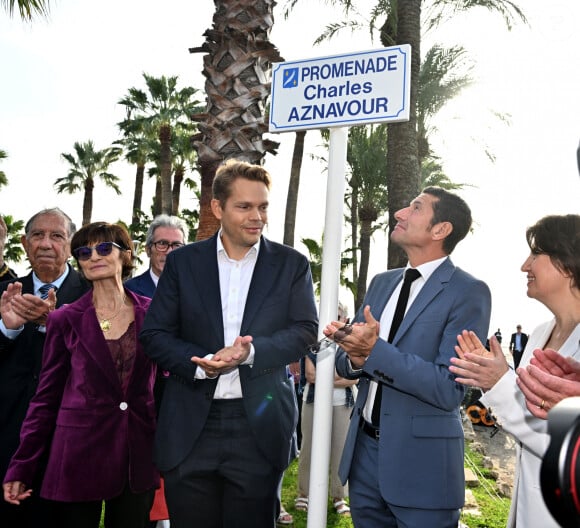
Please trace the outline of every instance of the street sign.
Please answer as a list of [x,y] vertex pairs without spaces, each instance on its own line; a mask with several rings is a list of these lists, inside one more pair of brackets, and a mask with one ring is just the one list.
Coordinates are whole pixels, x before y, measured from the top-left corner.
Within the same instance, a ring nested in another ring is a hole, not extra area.
[[269,128],[269,132],[285,132],[303,129],[350,126],[378,122],[390,122],[409,121],[411,46],[407,44],[368,51],[318,58],[278,63],[273,65]]

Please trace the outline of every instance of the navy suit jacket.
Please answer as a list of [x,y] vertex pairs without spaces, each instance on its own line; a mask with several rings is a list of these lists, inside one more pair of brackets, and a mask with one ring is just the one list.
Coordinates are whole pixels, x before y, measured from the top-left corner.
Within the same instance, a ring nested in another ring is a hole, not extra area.
[[[4,476],[8,464],[18,445],[20,431],[29,403],[37,388],[42,360],[45,333],[37,331],[37,325],[33,323],[26,323],[23,330],[16,339],[10,340],[0,333],[0,478]],[[74,301],[89,289],[89,284],[69,265],[69,273],[58,290],[56,308]],[[0,295],[7,288],[8,284],[17,281],[22,282],[22,293],[34,294],[32,271],[29,275],[13,280],[0,283]]]
[[[169,254],[141,334],[146,353],[171,374],[167,381],[159,415],[155,456],[160,471],[168,471],[176,467],[192,450],[205,424],[218,379],[195,380],[197,365],[191,362],[191,356],[203,357],[224,348],[224,332],[218,268],[216,234],[212,238],[177,249]],[[262,237],[244,311],[240,335],[252,335],[255,352],[253,365],[240,365],[239,370],[245,410],[258,447],[272,466],[281,470],[288,465],[292,438],[297,422],[297,410],[293,382],[288,378],[286,365],[305,355],[307,346],[316,340],[318,323],[309,263],[305,257],[291,248],[269,241]]]
[[[360,374],[354,375],[344,350],[338,348],[336,362],[339,375],[351,378],[359,376],[358,394],[342,457],[339,474],[344,483],[349,476],[357,434],[364,434],[359,426],[371,379],[379,382],[382,393],[378,463],[378,480],[381,494],[386,502],[405,507],[427,509],[460,509],[464,503],[464,436],[459,410],[464,394],[464,387],[457,383],[448,369],[458,335],[464,329],[473,330],[483,342],[488,331],[491,307],[490,291],[486,284],[456,267],[447,258],[431,275],[409,308],[391,344],[379,338]],[[370,305],[374,318],[379,320],[387,302],[403,275],[404,269],[394,269],[376,276],[370,284],[362,306]],[[361,309],[354,320],[364,321]]]
[[156,288],[155,284],[151,278],[150,269],[147,269],[144,273],[127,280],[125,283],[125,287],[139,295],[147,297],[152,298],[155,292]]

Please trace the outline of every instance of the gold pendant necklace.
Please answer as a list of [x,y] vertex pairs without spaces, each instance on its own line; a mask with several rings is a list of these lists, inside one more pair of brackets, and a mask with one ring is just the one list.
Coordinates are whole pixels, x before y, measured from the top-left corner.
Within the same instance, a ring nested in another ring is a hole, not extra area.
[[111,316],[107,318],[101,318],[95,306],[95,309],[100,327],[102,331],[106,333],[110,331],[112,327],[112,321],[118,316],[122,309],[125,303],[126,297],[127,296],[123,295],[122,302],[118,310]]
[[112,325],[111,321],[108,319],[103,319],[98,321],[101,329],[103,332],[107,332],[111,330]]

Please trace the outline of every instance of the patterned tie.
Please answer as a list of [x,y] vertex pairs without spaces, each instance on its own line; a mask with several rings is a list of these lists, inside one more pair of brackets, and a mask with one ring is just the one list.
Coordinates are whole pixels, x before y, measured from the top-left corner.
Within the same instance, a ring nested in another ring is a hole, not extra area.
[[48,294],[50,289],[54,289],[56,294],[57,289],[58,289],[54,284],[50,283],[46,284],[43,284],[39,289],[40,297],[44,300],[48,298]]
[[[420,272],[413,268],[408,268],[405,272],[403,283],[396,307],[388,338],[388,342],[391,343],[404,317],[409,297],[411,285],[415,280],[421,276]],[[371,415],[372,423],[374,426],[378,427],[380,422],[380,411],[382,395],[382,387],[381,383],[378,383],[374,402]]]

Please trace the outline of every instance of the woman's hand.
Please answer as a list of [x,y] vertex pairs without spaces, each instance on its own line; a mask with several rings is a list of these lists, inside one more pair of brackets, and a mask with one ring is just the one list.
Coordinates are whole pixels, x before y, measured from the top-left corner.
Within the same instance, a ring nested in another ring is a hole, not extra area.
[[517,370],[518,377],[516,381],[526,400],[526,406],[533,415],[541,419],[547,419],[548,411],[563,399],[574,396],[580,396],[580,363],[572,358],[563,356],[554,350],[548,349],[544,350],[535,349],[530,364]]
[[10,482],[3,483],[4,498],[9,504],[19,505],[21,501],[27,498],[31,495],[32,491],[31,489],[27,489],[24,483],[17,481]]
[[458,345],[454,347],[459,358],[451,358],[452,365],[448,369],[456,376],[455,381],[465,385],[478,387],[485,391],[493,387],[502,376],[510,369],[501,347],[495,336],[490,337],[490,351],[486,350],[474,332],[465,330],[458,337]]

